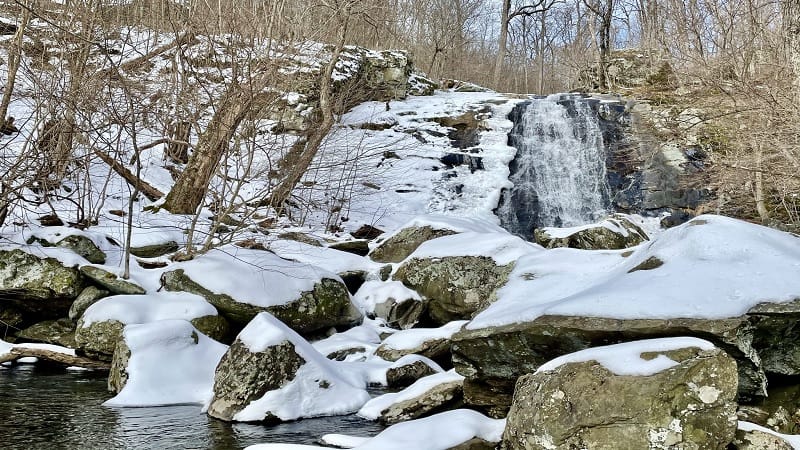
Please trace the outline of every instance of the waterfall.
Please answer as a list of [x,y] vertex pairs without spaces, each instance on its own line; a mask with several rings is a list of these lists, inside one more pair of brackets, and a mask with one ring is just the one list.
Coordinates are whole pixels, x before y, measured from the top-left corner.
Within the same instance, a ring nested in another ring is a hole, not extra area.
[[606,158],[602,134],[597,115],[589,100],[577,95],[557,94],[543,98],[535,99],[523,106],[524,110],[515,119],[515,125],[509,138],[510,144],[517,148],[517,155],[510,165],[513,188],[505,192],[497,210],[502,225],[511,232],[524,237],[531,237],[534,228],[549,226],[565,227],[590,223],[607,214],[610,208],[609,191],[606,179]]

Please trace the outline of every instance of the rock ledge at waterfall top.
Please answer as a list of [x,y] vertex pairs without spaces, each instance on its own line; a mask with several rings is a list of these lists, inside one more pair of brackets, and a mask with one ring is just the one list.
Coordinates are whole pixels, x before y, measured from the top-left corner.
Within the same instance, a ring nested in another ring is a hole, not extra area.
[[785,303],[800,298],[800,277],[795,276],[800,268],[800,239],[790,234],[722,216],[705,215],[664,232],[652,241],[638,247],[630,254],[623,251],[588,252],[569,249],[557,249],[544,252],[533,252],[520,258],[506,286],[497,291],[498,301],[474,318],[466,327],[472,330],[529,321],[544,315],[575,315],[621,319],[661,319],[680,318],[719,319],[741,316],[760,303]]

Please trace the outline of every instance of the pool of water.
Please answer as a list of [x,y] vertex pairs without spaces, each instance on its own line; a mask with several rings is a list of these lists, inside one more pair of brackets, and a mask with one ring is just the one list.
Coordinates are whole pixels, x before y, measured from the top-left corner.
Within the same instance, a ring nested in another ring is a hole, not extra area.
[[361,436],[372,436],[381,431],[381,425],[352,416],[346,416],[309,419],[272,426],[253,424],[230,424],[210,418],[202,412],[199,405],[190,405],[148,408],[111,408],[100,405],[112,395],[106,390],[106,378],[104,374],[85,371],[67,371],[27,365],[0,368],[0,448],[9,449],[239,449],[258,443],[279,443],[312,444],[325,433],[340,433]]

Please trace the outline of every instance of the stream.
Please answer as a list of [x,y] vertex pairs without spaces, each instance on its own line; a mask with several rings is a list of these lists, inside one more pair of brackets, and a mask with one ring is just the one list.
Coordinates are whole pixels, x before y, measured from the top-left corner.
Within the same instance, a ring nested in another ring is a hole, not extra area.
[[29,365],[19,365],[12,367],[0,366],[0,448],[7,449],[214,449],[240,449],[253,444],[275,442],[299,444],[313,444],[325,433],[339,433],[362,436],[373,436],[382,430],[381,425],[353,416],[328,417],[309,419],[272,426],[253,424],[230,424],[210,418],[202,412],[200,405],[134,408],[111,408],[100,405],[112,395],[106,390],[106,375],[88,371],[72,371]]

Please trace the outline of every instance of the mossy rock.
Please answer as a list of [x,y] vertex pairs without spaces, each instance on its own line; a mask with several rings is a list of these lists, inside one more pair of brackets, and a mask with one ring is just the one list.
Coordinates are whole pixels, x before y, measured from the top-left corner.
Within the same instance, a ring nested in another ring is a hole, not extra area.
[[87,286],[79,295],[72,304],[68,313],[68,318],[73,321],[77,321],[81,317],[88,307],[95,303],[99,300],[108,296],[110,292],[106,290],[100,289],[95,286]]
[[135,256],[141,258],[155,258],[176,252],[179,248],[178,242],[171,241],[165,243],[148,245],[135,247],[130,247],[130,253]]
[[614,216],[594,226],[584,227],[566,236],[554,236],[546,229],[537,229],[533,231],[536,242],[546,248],[555,248],[564,247],[591,250],[614,249],[622,249],[636,246],[648,239],[647,234],[639,227],[622,216]]
[[75,326],[73,322],[67,319],[59,319],[57,320],[45,321],[33,325],[17,333],[18,342],[26,341],[50,344],[71,348],[76,348],[75,335]]
[[216,370],[213,390],[214,396],[208,408],[208,414],[212,417],[226,421],[234,421],[234,416],[252,402],[261,398],[270,391],[279,389],[295,378],[298,369],[306,362],[296,351],[294,345],[287,341],[267,347],[263,352],[251,352],[245,344],[237,340],[230,347],[219,362]]
[[373,250],[368,256],[373,260],[377,262],[388,263],[397,263],[402,261],[417,249],[424,242],[441,237],[456,234],[456,231],[445,229],[435,229],[429,226],[421,227],[409,227],[404,229],[385,240]]
[[737,361],[739,373],[739,399],[746,401],[766,396],[766,377],[757,351],[753,346],[755,329],[746,316],[724,319],[620,319],[572,316],[555,316],[547,315],[528,322],[476,329],[462,329],[451,338],[452,361],[457,372],[466,377],[464,390],[466,402],[474,407],[481,408],[496,416],[503,416],[510,404],[515,384],[519,377],[536,371],[540,365],[559,356],[592,347],[652,338],[676,336],[691,336],[710,341]]
[[166,272],[162,275],[162,283],[167,290],[187,292],[202,296],[217,309],[222,316],[235,323],[245,325],[260,312],[268,312],[299,333],[309,333],[329,328],[334,326],[351,325],[358,321],[361,316],[350,300],[349,294],[345,285],[337,280],[324,278],[317,282],[313,289],[302,293],[298,299],[281,305],[263,307],[244,302],[225,294],[215,293],[188,277],[182,268],[174,271]]
[[737,370],[735,361],[718,349],[703,350],[691,347],[691,352],[659,352],[677,364],[667,369],[645,376],[615,374],[595,361],[566,363],[552,370],[525,375],[518,381],[503,437],[503,449],[568,450],[578,448],[631,450],[662,448],[724,450],[733,439],[737,428],[736,413]]
[[106,260],[106,254],[96,246],[92,240],[87,237],[79,235],[70,235],[61,240],[56,243],[57,247],[65,248],[70,250],[83,257],[90,262],[96,264],[104,264]]
[[122,391],[128,380],[128,374],[127,369],[131,355],[131,351],[124,339],[121,336],[116,345],[111,362],[111,366],[107,383],[108,391],[116,394]]
[[114,294],[127,295],[141,295],[146,293],[145,289],[129,281],[124,280],[112,273],[97,267],[89,266],[82,266],[80,269],[81,273],[85,276]]
[[[86,354],[105,361],[110,361],[117,345],[122,338],[122,333],[125,325],[116,319],[94,322],[85,327],[82,319],[78,321],[75,337],[78,347]],[[229,333],[230,329],[226,320],[219,316],[201,316],[188,321],[197,329],[208,336],[216,340],[223,340]]]
[[116,320],[110,320],[93,323],[85,327],[82,319],[78,321],[75,336],[75,340],[78,348],[87,356],[105,361],[110,361],[124,328],[124,324]]
[[82,290],[85,284],[80,272],[74,267],[65,267],[59,260],[52,258],[40,258],[19,249],[13,250],[0,250],[0,294],[4,298],[10,300],[12,304],[23,312],[27,312],[46,318],[64,317],[70,305]]
[[399,267],[393,277],[427,298],[428,316],[436,323],[442,325],[455,320],[470,319],[475,313],[484,309],[496,300],[496,290],[507,283],[509,274],[513,270],[514,262],[499,267],[491,257],[481,256],[453,256],[449,257],[425,258],[412,258]]

